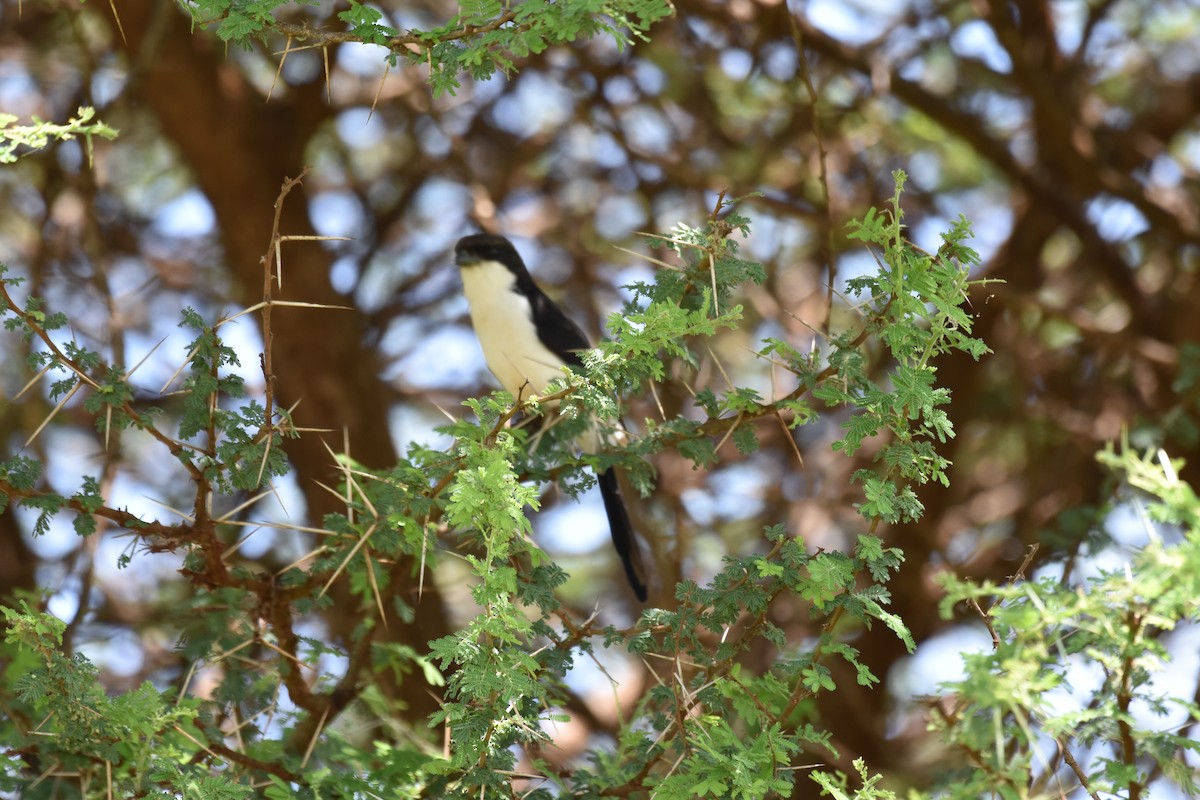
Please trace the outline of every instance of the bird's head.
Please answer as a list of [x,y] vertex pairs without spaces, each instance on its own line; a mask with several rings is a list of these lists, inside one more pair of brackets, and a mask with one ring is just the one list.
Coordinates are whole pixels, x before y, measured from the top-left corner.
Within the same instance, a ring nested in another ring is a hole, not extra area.
[[473,234],[460,239],[455,246],[455,261],[460,268],[467,267],[486,262],[499,262],[514,271],[524,271],[524,264],[512,243],[504,237],[491,234]]

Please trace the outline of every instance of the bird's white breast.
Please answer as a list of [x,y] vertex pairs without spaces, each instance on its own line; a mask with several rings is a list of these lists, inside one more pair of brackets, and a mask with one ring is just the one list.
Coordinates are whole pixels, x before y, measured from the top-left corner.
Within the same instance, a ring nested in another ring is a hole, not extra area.
[[516,399],[542,393],[551,382],[563,375],[561,359],[543,345],[537,334],[528,300],[514,289],[515,277],[505,266],[495,261],[487,261],[461,268],[464,291],[470,306],[470,316],[489,368],[504,389]]

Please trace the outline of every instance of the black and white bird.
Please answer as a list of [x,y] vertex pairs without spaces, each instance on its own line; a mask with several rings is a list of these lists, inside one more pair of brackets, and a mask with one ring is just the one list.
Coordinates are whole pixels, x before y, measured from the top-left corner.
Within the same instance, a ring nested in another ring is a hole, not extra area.
[[[504,389],[516,399],[544,393],[549,384],[562,376],[562,366],[583,369],[579,352],[591,348],[585,333],[535,284],[517,250],[505,237],[478,233],[460,239],[455,248],[456,262],[460,269],[472,322],[489,368]],[[647,600],[645,573],[638,544],[621,495],[615,471],[611,468],[596,474],[609,523],[611,536],[629,582],[640,601]],[[598,437],[591,434],[582,443],[586,450],[597,447]]]

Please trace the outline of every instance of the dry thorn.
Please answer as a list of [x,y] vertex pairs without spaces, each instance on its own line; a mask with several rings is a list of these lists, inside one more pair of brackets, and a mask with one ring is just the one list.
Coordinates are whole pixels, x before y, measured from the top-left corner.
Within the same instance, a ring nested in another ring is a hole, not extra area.
[[44,367],[26,383],[24,387],[13,397],[14,401],[19,399],[33,386],[53,368],[55,364],[51,363]]
[[766,362],[771,365],[772,369],[770,377],[772,384],[772,390],[773,398],[770,403],[775,404],[779,399],[775,394],[776,387],[774,369],[779,368],[787,372],[792,372],[785,363],[774,356],[768,355],[760,355],[750,347],[742,346],[741,349],[748,353],[754,355],[761,360]]
[[734,385],[719,359],[706,341],[705,343],[705,347],[709,355],[712,359],[718,370],[726,382],[728,388],[733,389]]
[[452,423],[457,422],[458,418],[455,417],[435,401],[431,401],[431,403],[446,419]]
[[221,523],[232,527],[253,528],[261,528],[280,531],[298,531],[322,535],[338,535],[327,529],[305,526],[288,523],[271,522],[258,520],[241,521],[235,520],[226,520]]
[[122,39],[123,43],[128,44],[127,39],[118,13],[117,12],[115,4],[115,0],[110,0],[110,7],[117,27]]
[[329,47],[322,47],[322,53],[327,95],[327,102],[332,103],[331,78],[329,56]]
[[[349,455],[348,429],[343,428],[344,437],[345,459],[339,458],[323,440],[322,443],[333,459],[336,467],[345,477],[346,485],[346,492],[343,498],[347,506],[348,516],[352,511],[353,493],[357,492],[360,498],[373,518],[378,519],[380,515],[354,477],[361,477],[378,480],[377,476],[357,470],[351,468],[348,461]],[[351,523],[354,517],[349,516]]]
[[258,639],[257,635],[245,640],[236,646],[228,650],[213,655],[205,659],[209,665],[214,665],[232,656],[241,650],[254,644]]
[[[270,435],[265,437],[263,454],[260,460],[259,468],[256,477],[256,485],[261,485],[271,451],[274,437]],[[265,421],[268,426],[270,421]]]
[[[313,479],[313,483],[330,494],[337,498],[344,503],[347,503],[347,499],[345,494],[337,489],[328,485],[322,481]],[[347,508],[349,514],[352,510]],[[342,534],[335,534],[341,536]]]
[[377,106],[387,77],[391,67],[390,63],[385,61],[385,69],[382,75],[371,105],[368,116],[368,122],[370,121]]
[[46,426],[78,391],[83,386],[82,382],[77,382],[67,394],[58,403],[29,437],[24,444],[22,449],[28,448]]
[[379,523],[373,522],[362,535],[346,557],[338,566],[317,595],[318,600],[326,594],[333,583],[349,563],[364,545],[368,542],[370,538],[377,529]]
[[715,447],[714,452],[719,452],[720,450],[733,434],[740,425],[745,416],[744,413],[739,411],[732,424],[725,433],[722,438]]
[[[718,196],[709,219],[712,230],[723,238],[729,234],[730,228],[727,223],[719,221],[718,216],[724,205],[726,190],[722,189]],[[720,315],[718,290],[715,269],[715,257],[713,249],[705,247],[704,252],[706,253],[709,267],[714,315]]]
[[214,523],[221,524],[237,524],[231,518],[238,513],[252,505],[266,495],[275,493],[275,487],[270,485],[257,494],[244,501],[228,511],[220,517],[214,518]]
[[288,307],[341,310],[354,310],[350,307],[344,306],[296,301],[270,300],[257,303],[219,321],[213,326],[214,330],[221,326],[237,320],[241,317],[269,307]]
[[307,664],[294,655],[286,651],[263,637],[259,636],[257,638],[258,643],[282,656],[287,660],[292,662],[299,668],[306,669],[315,674],[319,674],[317,668]]
[[703,245],[656,233],[639,231],[633,231],[634,234],[672,243],[684,247],[700,250],[704,250]]
[[780,412],[777,408],[774,415],[780,423],[785,437],[798,461],[801,469],[805,469],[802,454],[793,436],[791,431],[783,418],[781,411]]
[[280,54],[280,60],[265,101],[269,103],[273,95],[273,91],[279,80],[286,59],[290,51],[294,36],[288,35],[284,50]]
[[368,582],[371,587],[373,595],[380,617],[384,630],[387,630],[388,626],[387,619],[378,584],[374,571],[371,557],[365,557],[364,561],[366,565],[367,571]]
[[227,548],[221,554],[221,560],[226,561],[238,551],[255,534],[267,526],[261,525],[257,525],[244,536],[240,538]]
[[1166,451],[1161,448],[1158,448],[1156,455],[1162,469],[1168,485],[1175,486],[1179,483],[1179,477]]
[[[323,43],[313,43],[315,44],[302,45],[290,48],[290,52],[298,52],[311,49],[322,49],[327,46]],[[295,35],[298,38],[304,38],[286,30],[281,27],[280,30],[287,35],[291,36]],[[284,51],[274,51],[272,55],[282,55]]]
[[817,336],[827,340],[829,337],[828,333],[815,327],[792,312],[785,309],[781,309],[784,314],[810,331]]
[[324,709],[321,717],[306,747],[304,755],[301,764],[301,769],[305,769],[314,749],[319,736],[323,730],[330,711],[330,705],[326,705]]
[[198,668],[199,660],[192,660],[189,665],[188,670],[183,681],[181,683],[179,693],[174,705],[177,709],[181,704],[186,695],[188,686],[189,686]]
[[215,759],[223,762],[227,760],[222,758],[205,744],[194,737],[176,723],[171,726],[175,731],[190,741],[198,747],[203,750]]
[[[330,548],[323,545],[304,555],[285,566],[275,573],[274,577],[278,578],[290,570],[298,567],[302,564],[323,554],[329,552]],[[319,533],[327,535],[336,535],[329,531],[319,531]]]
[[715,271],[715,259],[713,253],[709,250],[708,258],[712,292],[712,296],[714,307],[714,314],[719,316],[719,301]]
[[125,372],[123,377],[127,380],[139,369],[144,365],[153,354],[167,339],[167,337],[163,337],[131,368]]
[[[333,459],[336,466],[345,474],[346,490],[345,500],[347,508],[347,517],[350,522],[354,523],[353,509],[352,505],[354,484],[350,474],[349,462],[351,451],[348,428],[344,426],[342,431],[343,435],[343,448],[344,462],[336,456],[326,442],[322,439],[322,444]],[[379,516],[371,509],[373,515],[377,518]]]
[[691,385],[688,381],[681,377],[677,377],[675,380],[681,385],[683,386],[693,399],[698,395],[693,385]]
[[689,755],[689,751],[686,749],[681,751],[675,762],[672,764],[663,777],[664,780],[672,775],[678,768],[686,756]]
[[656,387],[656,382],[650,380],[648,384],[654,401],[661,418],[666,421],[666,414]]
[[[281,246],[282,240],[280,236],[276,234],[273,241],[275,260],[276,267],[274,271],[278,290],[282,291],[282,250]],[[263,306],[269,310],[271,304],[267,301]],[[270,269],[268,264],[268,281],[270,277]]]
[[165,394],[167,389],[190,363],[192,359],[196,354],[198,350],[198,346],[192,348],[185,357],[184,361],[180,365],[167,380],[159,390],[158,394]]
[[652,257],[646,254],[640,253],[617,245],[613,245],[614,249],[634,256],[639,259],[647,261],[664,269],[676,271],[682,271],[682,268]]
[[264,728],[269,727],[270,718],[273,718],[278,702],[279,690],[278,685],[275,690],[274,698],[271,702],[255,713],[242,719],[239,711],[238,716],[240,721],[228,729],[228,733],[234,735],[237,739],[238,744],[240,748],[245,749],[245,743],[242,735],[242,731],[264,715],[268,716],[267,725],[261,726]]
[[147,495],[142,495],[144,499],[155,504],[177,516],[186,523],[190,525],[195,523],[195,519],[190,515]]
[[354,237],[321,235],[295,235],[284,235],[279,238],[282,242],[302,241],[354,241]]
[[418,585],[418,592],[417,594],[418,602],[423,598],[423,594],[426,565],[426,555],[428,548],[428,537],[429,515],[422,521],[422,540],[421,555],[419,564]]

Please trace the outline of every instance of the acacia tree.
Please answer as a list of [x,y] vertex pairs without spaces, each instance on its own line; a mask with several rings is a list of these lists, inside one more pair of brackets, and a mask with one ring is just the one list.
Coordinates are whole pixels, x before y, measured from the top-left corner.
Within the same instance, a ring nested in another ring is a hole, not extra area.
[[[1178,70],[1109,76],[1096,61],[1129,11],[1101,8],[1081,16],[1075,55],[1062,55],[1056,16],[916,8],[860,46],[779,5],[677,4],[606,5],[462,5],[459,18],[403,8],[300,17],[268,4],[195,4],[185,10],[132,4],[6,21],[25,62],[44,85],[44,118],[89,102],[122,136],[96,146],[97,168],[69,143],[19,161],[9,191],[31,213],[9,221],[9,317],[30,360],[6,359],[14,391],[47,369],[14,425],[3,488],[20,512],[2,515],[12,588],[56,587],[59,617],[11,613],[8,772],[14,790],[46,794],[458,794],[543,791],[547,779],[576,794],[804,794],[797,769],[816,765],[825,792],[850,772],[866,795],[881,791],[870,770],[960,796],[1076,790],[1140,795],[1154,779],[1190,787],[1187,688],[1167,693],[1186,713],[1179,733],[1145,722],[1138,703],[1166,704],[1145,680],[1163,630],[1188,617],[1196,554],[1175,541],[1137,560],[1138,592],[1122,595],[1121,575],[1094,580],[1091,605],[1070,604],[1079,568],[1104,548],[1112,482],[1090,456],[1139,407],[1138,443],[1189,444],[1189,370],[1169,347],[1186,322],[1186,289],[1163,291],[1161,264],[1186,264],[1187,212],[1170,202],[1171,176],[1138,175],[1134,158],[1164,158],[1189,121],[1172,106]],[[532,450],[505,396],[478,401],[435,434],[431,398],[445,409],[483,393],[475,378],[426,385],[409,376],[427,340],[463,316],[444,253],[471,221],[540,242],[538,266],[573,265],[562,292],[595,331],[607,311],[609,336],[562,399],[633,428],[629,446],[597,458],[621,465],[646,496],[633,510],[662,577],[649,611],[621,607],[620,579],[566,556],[572,579],[528,542],[524,508],[548,481],[575,495],[590,472],[559,436]],[[928,740],[886,731],[888,665],[940,629],[932,608],[940,600],[993,631],[997,649],[968,662],[967,678],[921,716],[942,729],[940,756],[923,766],[904,754]],[[1014,193],[1010,240],[975,269],[1007,280],[969,295],[967,224],[945,222]],[[1046,699],[1089,658],[1109,677],[1076,714]],[[1167,498],[1168,521],[1188,525],[1194,506],[1163,471],[1128,456],[1122,465]],[[195,186],[216,221],[183,237],[157,206]],[[57,573],[36,548],[58,519],[86,535]],[[1152,224],[1122,241],[1089,208],[1125,201]],[[619,676],[612,702],[597,699],[569,668],[588,657]],[[1130,28],[1130,41],[1157,64],[1178,59],[1177,36]],[[117,677],[118,658],[95,648],[115,631],[131,631],[143,665]],[[396,66],[383,80],[364,80],[359,41],[390,47]],[[81,439],[101,454],[87,480],[54,466]],[[136,593],[122,592],[110,564],[167,570]],[[924,579],[939,562],[964,577],[1020,576],[1008,588]],[[1131,140],[1087,108],[1129,99]],[[657,229],[632,262],[609,246],[640,226]],[[1149,364],[1114,353],[1113,325],[1130,327]],[[901,228],[891,166],[913,161]],[[759,489],[743,501],[701,503],[749,477]],[[985,24],[999,46],[976,59],[961,52]],[[185,303],[184,330],[139,363]],[[1005,97],[1031,97],[1030,116],[1004,122]],[[286,520],[268,510],[264,485],[291,495]],[[127,480],[174,512],[130,502]],[[315,233],[354,234],[350,243],[305,241]],[[259,340],[226,318],[259,319]],[[969,336],[976,316],[994,355]],[[474,83],[500,67],[509,83]],[[1034,155],[1007,143],[1032,134]],[[1021,542],[1044,543],[1027,564]],[[606,287],[634,281],[620,300]],[[1086,433],[1068,411],[1096,421]]]

